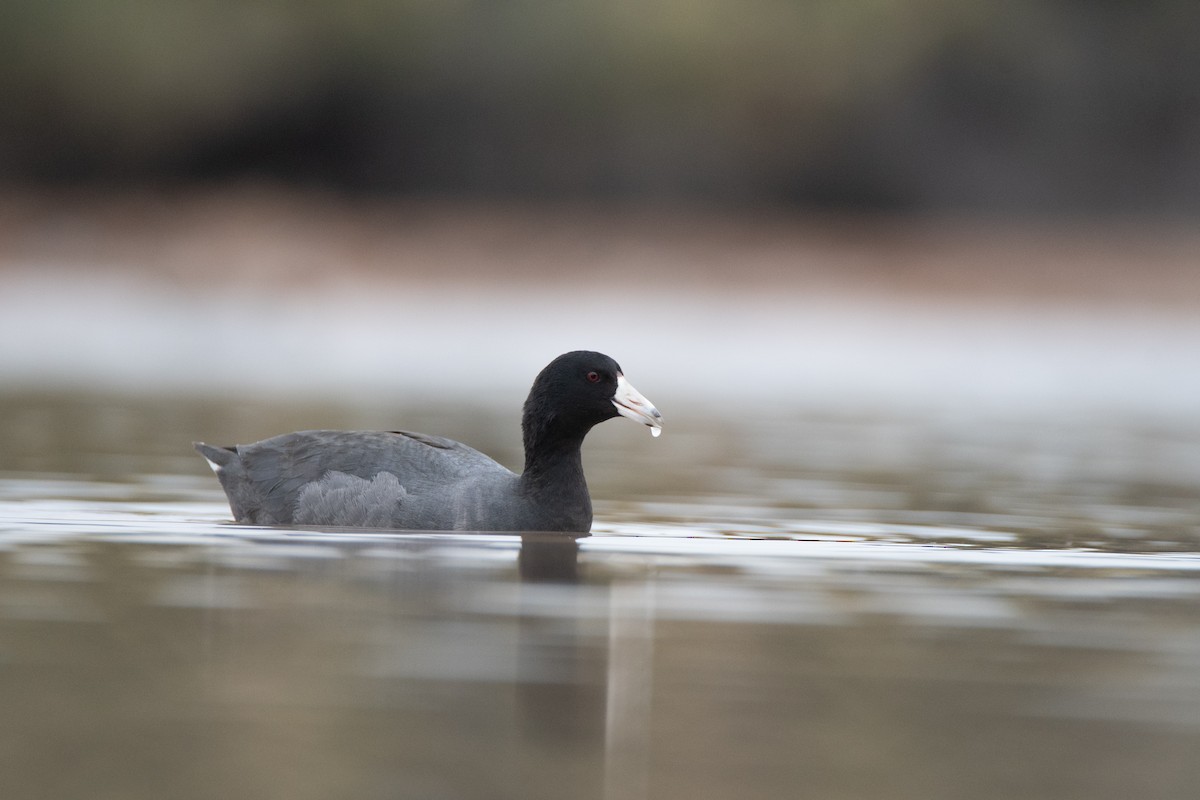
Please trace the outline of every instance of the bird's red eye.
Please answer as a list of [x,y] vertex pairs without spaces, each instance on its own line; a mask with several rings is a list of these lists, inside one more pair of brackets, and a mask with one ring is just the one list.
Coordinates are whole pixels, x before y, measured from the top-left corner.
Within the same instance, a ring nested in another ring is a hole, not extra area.
[[592,371],[587,373],[586,377],[588,381],[594,383],[599,382],[600,376],[598,372]]

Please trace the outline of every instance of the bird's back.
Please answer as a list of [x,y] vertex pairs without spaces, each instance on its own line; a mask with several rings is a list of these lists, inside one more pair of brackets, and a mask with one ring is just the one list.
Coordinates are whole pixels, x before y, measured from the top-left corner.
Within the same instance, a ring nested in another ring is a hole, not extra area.
[[469,527],[473,516],[455,503],[473,505],[482,498],[494,501],[515,490],[517,476],[485,455],[454,440],[401,431],[306,431],[282,435],[248,445],[220,448],[198,443],[195,448],[209,461],[220,480],[237,521],[263,525],[295,524],[442,529]]

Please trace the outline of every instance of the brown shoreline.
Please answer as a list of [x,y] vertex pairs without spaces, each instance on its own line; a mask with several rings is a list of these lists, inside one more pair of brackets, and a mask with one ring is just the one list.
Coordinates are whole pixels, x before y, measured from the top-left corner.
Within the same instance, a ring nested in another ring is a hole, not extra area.
[[807,215],[775,209],[763,211],[662,208],[618,209],[566,204],[466,203],[440,199],[379,200],[241,186],[189,191],[63,192],[35,191],[0,193],[0,274],[20,270],[103,270],[184,287],[268,288],[307,291],[359,283],[451,284],[608,287],[639,291],[821,292],[954,302],[1117,307],[1180,312],[1200,308],[1200,229],[1180,223],[1128,220],[1056,221],[931,217]]

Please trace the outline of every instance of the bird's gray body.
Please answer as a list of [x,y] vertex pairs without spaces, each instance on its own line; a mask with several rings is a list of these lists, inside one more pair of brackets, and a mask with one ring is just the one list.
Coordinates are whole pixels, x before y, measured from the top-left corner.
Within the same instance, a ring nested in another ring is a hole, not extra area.
[[608,356],[590,351],[574,351],[555,358],[536,378],[521,412],[526,469],[519,476],[474,449],[449,439],[402,431],[302,431],[234,447],[195,446],[216,471],[237,521],[254,524],[435,530],[589,532],[593,510],[582,467],[581,446],[590,428],[605,420],[624,415],[659,432],[662,415],[626,381],[618,364]]
[[[355,431],[303,431],[226,449],[197,443],[196,448],[214,467],[237,521],[263,525],[310,525],[428,530],[529,530],[564,529],[587,531],[591,521],[590,501],[569,519],[550,519],[546,510],[523,491],[520,477],[480,452],[453,440],[409,432]],[[550,516],[562,518],[561,511]]]

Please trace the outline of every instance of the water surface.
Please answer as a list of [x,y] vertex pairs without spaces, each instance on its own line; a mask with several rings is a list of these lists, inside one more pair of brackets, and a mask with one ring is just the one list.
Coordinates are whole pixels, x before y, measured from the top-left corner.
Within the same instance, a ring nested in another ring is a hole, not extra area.
[[[231,524],[216,482],[189,448],[190,440],[241,441],[303,427],[394,427],[384,406],[43,394],[8,394],[0,409],[0,796],[39,798],[561,798],[1191,798],[1200,779],[1200,451],[1200,428],[1185,419],[1116,414],[1007,414],[973,409],[850,411],[822,408],[780,410],[737,421],[715,409],[682,409],[658,441],[619,421],[597,428],[584,450],[598,517],[591,538],[255,529]],[[519,437],[509,414],[487,408],[438,406],[406,412],[403,426],[454,436],[519,467]]]

